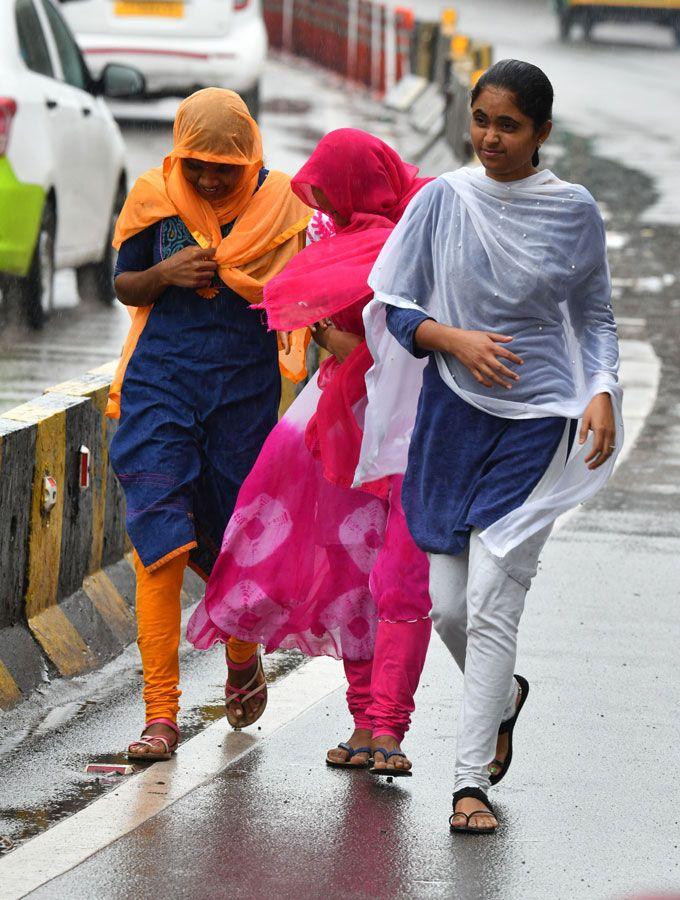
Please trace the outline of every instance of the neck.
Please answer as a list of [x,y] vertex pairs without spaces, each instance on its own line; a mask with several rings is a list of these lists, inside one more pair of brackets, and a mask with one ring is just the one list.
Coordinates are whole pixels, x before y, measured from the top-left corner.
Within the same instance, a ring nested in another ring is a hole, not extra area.
[[485,171],[488,177],[499,182],[505,183],[509,182],[522,180],[536,174],[538,170],[533,166],[530,161],[519,168],[507,173],[494,173],[485,168]]

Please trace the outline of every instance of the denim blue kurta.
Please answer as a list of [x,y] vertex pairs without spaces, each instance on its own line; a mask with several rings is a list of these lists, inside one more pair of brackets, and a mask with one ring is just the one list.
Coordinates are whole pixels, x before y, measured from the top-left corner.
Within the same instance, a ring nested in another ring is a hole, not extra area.
[[[126,371],[122,389],[120,423],[111,445],[111,460],[127,500],[127,530],[144,565],[151,568],[183,548],[191,548],[191,565],[203,575],[209,575],[220,549],[223,533],[235,505],[237,495],[277,417],[280,393],[276,334],[268,331],[261,311],[255,309],[217,278],[219,294],[208,301],[189,288],[170,287],[157,299]],[[180,218],[165,219],[122,243],[115,272],[142,271],[195,242]],[[221,230],[226,236],[230,225]]]
[[[409,528],[417,545],[428,553],[459,554],[467,545],[472,528],[484,529],[524,503],[548,467],[560,443],[567,420],[560,417],[506,420],[475,408],[447,387],[440,377],[435,359],[432,355],[425,369],[415,425],[409,449],[408,465],[402,489],[402,501]],[[387,306],[387,326],[393,336],[413,355],[426,358],[428,353],[419,349],[414,342],[415,331],[422,322],[430,317],[418,311]],[[576,426],[573,421],[571,440]]]

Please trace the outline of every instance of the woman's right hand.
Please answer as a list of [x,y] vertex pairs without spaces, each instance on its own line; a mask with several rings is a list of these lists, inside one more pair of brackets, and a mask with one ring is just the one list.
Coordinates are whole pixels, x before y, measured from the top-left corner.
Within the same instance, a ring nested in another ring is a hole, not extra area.
[[472,374],[477,381],[488,388],[495,384],[510,389],[520,376],[505,365],[501,360],[505,359],[518,365],[523,365],[523,360],[502,345],[512,342],[513,338],[509,336],[490,332],[467,330],[447,327],[443,349],[456,357]]
[[218,266],[214,259],[216,249],[190,246],[165,259],[159,266],[160,274],[166,286],[174,286],[197,289],[207,288],[211,285]]

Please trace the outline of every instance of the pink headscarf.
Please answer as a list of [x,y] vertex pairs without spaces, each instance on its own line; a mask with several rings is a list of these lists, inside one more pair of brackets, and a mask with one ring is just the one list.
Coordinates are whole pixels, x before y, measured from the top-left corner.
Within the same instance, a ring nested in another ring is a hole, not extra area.
[[418,168],[404,162],[394,150],[378,138],[360,130],[346,128],[331,132],[321,140],[309,159],[290,183],[294,193],[311,207],[319,208],[312,192],[313,187],[321,189],[339,214],[350,221],[346,227],[337,227],[332,241],[320,241],[309,246],[293,258],[284,271],[266,284],[262,305],[267,311],[269,328],[280,330],[290,330],[314,323],[327,316],[331,316],[371,294],[366,281],[382,247],[412,198],[430,179],[418,178]]

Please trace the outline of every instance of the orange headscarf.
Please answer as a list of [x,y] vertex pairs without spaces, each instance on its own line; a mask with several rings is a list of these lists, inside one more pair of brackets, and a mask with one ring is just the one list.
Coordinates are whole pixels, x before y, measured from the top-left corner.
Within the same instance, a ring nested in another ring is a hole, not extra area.
[[[148,171],[136,181],[119,216],[113,242],[116,249],[127,239],[164,218],[179,216],[201,247],[214,247],[219,276],[225,284],[251,303],[261,303],[264,284],[282,270],[290,259],[304,246],[304,233],[310,217],[309,208],[291,192],[289,176],[272,170],[255,194],[262,163],[262,142],[259,129],[239,94],[224,89],[208,88],[195,93],[181,103],[174,124],[174,146],[161,167]],[[182,174],[182,158],[194,158],[209,162],[243,166],[243,173],[235,189],[227,197],[213,203],[200,197]],[[133,321],[110,392],[107,416],[117,419],[120,414],[120,393],[125,370],[152,309],[152,305],[130,309]],[[305,376],[304,354],[309,338],[308,331],[294,332],[292,353],[280,357],[281,371],[294,382]],[[235,224],[228,236],[222,239],[220,226],[233,220]],[[214,289],[198,292],[208,299],[215,295]]]

